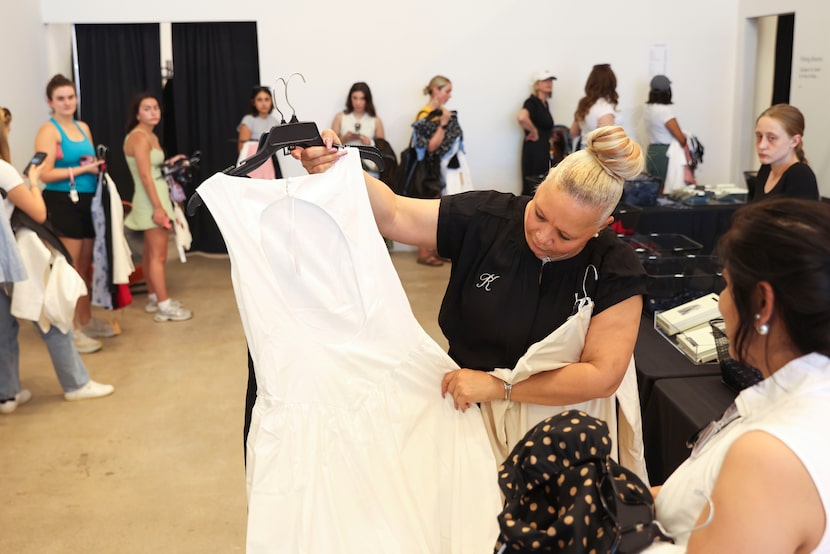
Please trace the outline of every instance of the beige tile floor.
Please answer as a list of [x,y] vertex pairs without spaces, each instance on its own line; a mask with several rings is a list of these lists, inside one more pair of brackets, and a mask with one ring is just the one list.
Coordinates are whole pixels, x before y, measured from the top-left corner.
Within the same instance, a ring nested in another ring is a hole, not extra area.
[[[173,295],[194,311],[194,318],[186,322],[155,323],[143,310],[145,296],[139,296],[121,315],[122,335],[104,341],[104,350],[83,357],[94,379],[116,385],[114,396],[72,403],[65,402],[44,346],[31,324],[23,323],[20,336],[22,382],[34,398],[11,415],[0,415],[0,554],[95,553],[223,553],[244,552],[246,506],[242,444],[243,407],[247,376],[246,347],[231,287],[228,258],[191,255],[185,265],[178,262],[172,251],[167,273]],[[449,266],[433,268],[415,264],[415,252],[397,249],[391,254],[416,316],[427,331],[446,349],[435,319],[449,273]],[[101,318],[111,317],[111,312],[95,310]]]

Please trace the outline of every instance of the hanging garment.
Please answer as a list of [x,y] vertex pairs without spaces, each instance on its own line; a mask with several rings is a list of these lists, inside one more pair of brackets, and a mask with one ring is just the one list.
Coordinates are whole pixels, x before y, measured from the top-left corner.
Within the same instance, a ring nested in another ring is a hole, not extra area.
[[186,256],[185,252],[191,248],[192,242],[192,236],[184,212],[179,203],[173,202],[174,215],[173,226],[175,243],[181,264],[186,262]]
[[458,367],[417,323],[375,223],[364,184],[358,152],[352,151],[324,174],[272,181],[213,175],[197,191],[212,213],[228,246],[234,290],[259,385],[247,447],[248,516],[247,553],[383,553],[477,554],[490,551],[498,533],[496,516],[501,509],[495,462],[478,408],[456,411],[450,397],[440,397],[442,375]]
[[[441,162],[442,175],[445,185],[441,195],[449,195],[474,190],[471,174],[466,156],[460,139],[457,139],[453,147],[448,154]],[[450,162],[454,157],[458,164],[451,164]],[[451,165],[457,165],[457,167],[448,167]]]
[[[607,423],[613,446],[612,457],[636,473],[646,484],[648,479],[645,463],[640,407],[635,364],[632,356],[623,379],[614,395],[565,406],[550,406],[500,400],[482,403],[482,414],[497,459],[504,459],[526,432],[543,419],[571,409],[584,412]],[[490,374],[512,384],[523,381],[537,373],[560,368],[580,360],[593,309],[593,302],[586,296],[576,301],[576,313],[544,339],[532,345],[512,369],[497,368]]]
[[17,243],[28,277],[25,281],[16,282],[12,293],[11,312],[15,317],[36,322],[45,334],[53,324],[65,335],[72,327],[76,304],[79,297],[87,294],[86,284],[77,272],[66,260],[61,252],[52,252],[33,230],[26,228],[17,230],[16,237]]
[[[249,177],[261,179],[275,179],[275,170],[273,160],[270,159],[262,165],[251,172]],[[242,144],[238,157],[237,164],[254,155],[260,146],[258,140],[250,140]]]
[[684,149],[676,139],[672,139],[666,154],[668,158],[668,166],[663,188],[664,194],[668,194],[674,191],[684,189],[687,183],[686,174],[686,170],[688,167],[686,159],[686,153]]
[[111,310],[122,308],[131,303],[131,296],[127,304],[122,304],[124,297],[119,295],[119,285],[129,284],[129,275],[135,270],[130,249],[124,234],[123,216],[123,205],[115,184],[107,172],[103,171],[98,176],[98,185],[91,204],[92,218],[95,234],[93,249],[93,271],[91,287],[91,304]]
[[104,173],[110,204],[108,213],[109,219],[109,226],[108,231],[111,235],[111,258],[112,262],[111,271],[113,283],[119,285],[129,284],[130,275],[136,270],[132,258],[132,254],[124,232],[124,206],[116,185],[108,173]]
[[112,283],[108,242],[107,227],[107,219],[104,207],[105,203],[109,209],[108,190],[105,190],[104,181],[104,172],[100,172],[97,177],[97,187],[91,203],[92,220],[95,233],[93,248],[93,270],[90,299],[92,305],[102,307],[109,310],[113,309]]

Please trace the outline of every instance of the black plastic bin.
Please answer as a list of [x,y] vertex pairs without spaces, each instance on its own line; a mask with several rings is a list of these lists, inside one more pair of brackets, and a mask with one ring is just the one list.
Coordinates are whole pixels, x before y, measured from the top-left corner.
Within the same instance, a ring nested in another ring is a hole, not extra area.
[[620,238],[632,246],[641,258],[648,257],[673,257],[698,254],[702,252],[703,248],[702,244],[693,240],[682,234],[660,233],[653,233],[649,234],[634,234],[627,236],[621,236]]
[[621,202],[616,207],[612,214],[615,221],[625,229],[627,233],[633,233],[636,228],[643,210],[640,207]]
[[644,306],[648,313],[667,310],[710,293],[720,293],[725,286],[719,261],[713,256],[688,255],[676,257],[651,256],[640,259],[647,274],[646,295]]

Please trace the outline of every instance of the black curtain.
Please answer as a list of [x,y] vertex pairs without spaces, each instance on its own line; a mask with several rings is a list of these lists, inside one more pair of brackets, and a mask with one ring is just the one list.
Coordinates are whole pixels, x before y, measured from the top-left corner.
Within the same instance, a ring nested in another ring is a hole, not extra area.
[[[224,22],[220,23],[173,23],[172,28],[172,44],[176,86],[172,89],[173,107],[175,114],[175,133],[178,153],[191,154],[197,150],[201,152],[201,162],[193,189],[204,179],[234,164],[237,156],[236,128],[247,109],[251,87],[259,83],[259,67],[256,22]],[[207,252],[226,252],[224,241],[208,211],[202,208],[189,219],[193,240],[192,249]]]
[[76,24],[75,28],[79,71],[80,118],[89,124],[96,144],[106,145],[109,149],[107,160],[108,171],[117,185],[123,200],[131,200],[134,187],[123,153],[123,143],[128,109],[131,98],[136,92],[151,91],[157,95],[161,94],[160,47],[159,24]]
[[791,82],[795,13],[778,15],[777,22],[773,88],[772,104],[789,103]]

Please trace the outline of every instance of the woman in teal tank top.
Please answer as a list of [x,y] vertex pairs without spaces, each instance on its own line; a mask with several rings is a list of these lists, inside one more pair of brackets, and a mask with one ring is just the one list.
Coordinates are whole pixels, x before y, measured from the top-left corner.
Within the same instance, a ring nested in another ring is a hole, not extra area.
[[158,322],[186,320],[192,318],[192,312],[184,308],[181,303],[171,299],[167,290],[165,266],[167,258],[169,235],[174,215],[168,187],[161,173],[161,166],[164,161],[164,153],[153,130],[160,121],[161,115],[158,99],[150,93],[141,93],[135,97],[131,105],[124,144],[124,153],[134,184],[134,192],[131,211],[125,219],[126,228],[144,231],[144,243],[142,266],[148,289],[148,303],[144,310],[155,314],[153,319]]
[[[49,220],[72,257],[74,267],[87,282],[88,290],[95,234],[92,222],[91,206],[97,183],[97,176],[101,162],[96,160],[92,136],[88,125],[74,118],[78,102],[75,84],[63,75],[57,74],[49,82],[46,89],[47,102],[52,111],[52,118],[41,126],[35,138],[35,150],[45,152],[47,156],[42,164],[41,179],[46,185],[43,195],[48,211]],[[74,334],[76,346],[81,353],[89,353],[101,349],[101,342],[91,337],[111,337],[115,333],[108,323],[92,317],[89,295],[80,297],[76,307],[76,330]]]

